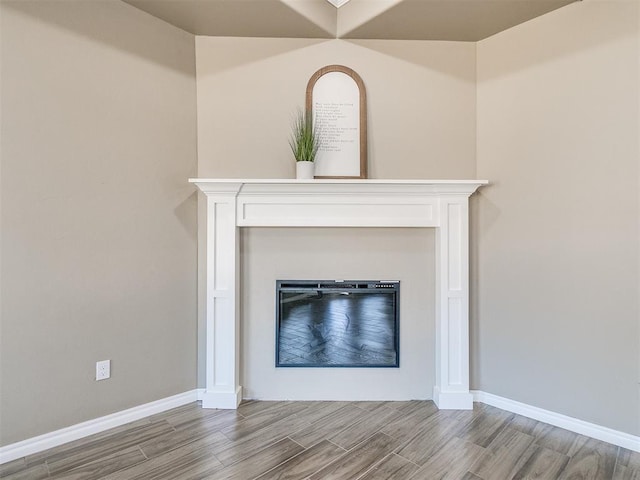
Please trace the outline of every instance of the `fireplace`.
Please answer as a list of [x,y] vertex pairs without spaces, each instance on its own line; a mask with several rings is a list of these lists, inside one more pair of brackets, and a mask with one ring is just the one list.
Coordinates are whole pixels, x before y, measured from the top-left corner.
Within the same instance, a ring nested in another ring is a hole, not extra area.
[[[473,401],[469,388],[469,324],[468,197],[488,181],[478,180],[314,180],[305,181],[274,179],[191,179],[206,196],[206,316],[206,387],[202,397],[204,408],[237,408],[242,398],[242,387],[240,383],[240,364],[241,360],[239,290],[241,283],[239,265],[239,230],[243,227],[334,227],[435,228],[436,291],[435,296],[435,381],[432,398],[440,409],[472,409]],[[370,372],[376,369],[363,369]]]
[[357,281],[329,280],[278,280],[276,287],[276,367],[376,367],[380,368],[399,367],[399,307],[398,298],[400,283],[396,281],[361,280]]

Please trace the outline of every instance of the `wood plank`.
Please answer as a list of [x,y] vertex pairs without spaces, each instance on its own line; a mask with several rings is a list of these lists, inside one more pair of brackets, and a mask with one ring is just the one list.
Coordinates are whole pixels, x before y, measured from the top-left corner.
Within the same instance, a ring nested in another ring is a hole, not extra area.
[[482,447],[487,447],[499,433],[513,418],[514,414],[497,409],[497,408],[482,405],[473,410],[473,417],[467,422],[461,422],[462,427],[457,435],[461,438],[476,444]]
[[573,457],[579,450],[583,448],[590,439],[591,438],[586,436],[580,435],[578,435],[578,436],[567,454],[569,457]]
[[317,402],[312,402],[308,409],[304,411],[305,420],[311,424],[313,424],[319,421],[332,417],[335,412],[351,404],[351,402],[343,401],[319,401]]
[[418,471],[413,476],[409,477],[412,480],[429,480],[433,479],[444,480],[457,480],[464,476],[475,462],[484,454],[485,449],[475,444],[456,437],[452,437],[438,449]]
[[640,469],[636,469],[628,467],[621,465],[616,465],[613,480],[640,480]]
[[454,421],[461,425],[467,425],[474,421],[480,414],[481,416],[481,411],[475,410],[443,410],[439,411],[441,415],[445,415],[450,418]]
[[140,444],[152,438],[156,437],[173,430],[172,426],[165,422],[160,423],[150,424],[140,426],[117,434],[108,436],[99,440],[91,442],[84,446],[80,445],[67,452],[61,452],[47,459],[47,463],[51,475],[75,468],[83,464],[97,460],[120,450],[124,450],[132,446]]
[[167,421],[177,430],[189,429],[198,424],[205,424],[215,426],[219,429],[223,429],[235,424],[245,418],[235,410],[224,410],[202,409],[200,410],[209,410],[210,414],[197,416],[191,415],[184,415],[180,417],[175,417]]
[[227,416],[232,413],[236,417],[243,418],[234,410],[226,410],[202,408],[200,402],[194,402],[192,403],[175,408],[168,411],[151,416],[152,422],[165,421],[174,427],[178,428],[184,424],[189,423],[195,420],[209,419],[221,416]]
[[255,480],[297,480],[305,478],[313,474],[345,453],[345,450],[330,442],[328,440],[324,440],[262,475]]
[[539,422],[534,428],[532,434],[535,438],[538,445],[562,454],[568,455],[572,448],[579,439],[579,435],[576,433],[543,423]]
[[640,469],[640,452],[636,452],[620,447],[618,452],[617,463],[623,466],[628,467],[635,469]]
[[429,404],[435,406],[434,402],[430,400],[410,400],[408,401],[396,401],[388,402],[389,409],[390,407],[408,414],[421,407]]
[[209,426],[214,427],[220,430],[236,425],[237,423],[245,418],[237,413],[235,410],[217,410],[215,415],[207,416],[200,418],[195,418],[189,421],[183,422],[173,426],[177,430],[188,430],[200,425],[201,426]]
[[334,434],[343,430],[367,415],[365,411],[352,405],[348,405],[340,409],[325,418],[321,419],[291,436],[291,439],[295,441],[304,447],[307,448],[325,439],[330,435]]
[[387,407],[391,405],[392,406],[393,402],[381,401],[356,401],[352,403],[353,405],[364,410],[371,411],[376,410],[382,407]]
[[354,480],[360,477],[371,468],[376,466],[382,459],[392,452],[397,445],[398,441],[391,437],[382,433],[378,433],[361,443],[352,450],[345,454],[310,477],[309,480]]
[[220,470],[207,477],[208,480],[245,480],[252,479],[268,471],[295,456],[304,450],[301,446],[287,438],[269,446],[242,462],[238,462]]
[[395,438],[403,439],[415,432],[429,417],[439,411],[433,402],[421,402],[416,406],[412,405],[402,411],[406,415],[396,420],[391,422],[380,431]]
[[528,459],[516,473],[512,480],[527,480],[531,479],[544,480],[553,480],[557,479],[568,463],[570,457],[549,449],[534,445],[534,450]]
[[220,448],[215,450],[216,457],[225,465],[230,465],[250,457],[266,447],[296,433],[301,429],[309,427],[309,424],[304,417],[293,415],[282,419],[262,429],[249,434],[234,442],[230,442]]
[[174,474],[184,476],[186,472],[193,471],[195,466],[208,471],[216,467],[223,467],[213,453],[219,444],[230,442],[221,432],[216,432],[208,436],[194,441],[137,465],[106,476],[102,480],[145,480],[156,479]]
[[243,437],[255,432],[280,420],[287,417],[303,411],[309,407],[305,404],[294,402],[285,402],[285,403],[273,406],[259,413],[243,419],[232,425],[221,430],[230,440],[236,441]]
[[486,448],[484,453],[469,470],[471,472],[486,480],[499,480],[510,479],[520,470],[534,452],[536,448],[530,449],[534,441],[534,437],[510,428],[506,427],[497,435],[490,445]]
[[286,404],[292,402],[278,401],[266,401],[250,400],[246,400],[241,403],[236,411],[244,417],[248,417],[264,411],[286,405]]
[[[187,459],[180,458],[178,462],[165,465],[164,467],[157,469],[150,474],[140,476],[137,480],[201,480],[210,476],[223,469],[224,467],[213,455],[200,453],[191,454]],[[128,476],[122,479],[130,480]]]
[[395,454],[388,454],[381,462],[358,480],[405,480],[411,477],[419,468],[417,465]]
[[397,454],[406,459],[421,466],[425,464],[441,446],[457,435],[461,428],[460,424],[451,420],[447,413],[437,412],[429,417],[422,423],[411,429],[414,433],[401,443],[402,446],[396,450]]
[[460,480],[483,480],[482,478],[470,472],[468,472],[463,476],[462,476]]
[[27,467],[25,466],[23,461],[19,468],[14,468],[17,466],[13,464],[13,468],[5,468],[0,476],[3,480],[40,480],[48,478],[49,474],[47,466],[44,464],[38,464]]
[[153,423],[170,427],[166,421],[150,422],[149,417],[115,427],[110,429],[57,446],[47,450],[35,453],[24,458],[28,466],[44,462],[46,460],[51,461],[68,456],[80,450],[84,450],[90,445],[99,443],[106,439],[113,438],[118,435],[123,434],[127,434],[136,429],[149,427]]
[[114,453],[53,476],[51,478],[57,480],[96,480],[104,477],[104,476],[142,462],[146,459],[141,450],[137,446],[122,450]]
[[534,430],[541,422],[533,419],[515,414],[513,418],[509,421],[508,426],[513,429],[529,435],[534,436]]
[[618,447],[593,439],[589,439],[577,452],[570,460],[559,478],[561,480],[585,479],[594,480],[609,480],[613,477],[616,461]]
[[26,462],[24,457],[12,461],[4,463],[5,464],[0,464],[0,478],[3,478],[7,476],[18,472],[24,470],[30,466]]
[[[192,442],[196,441],[204,437],[213,436],[217,433],[224,439],[224,444],[229,444],[232,442],[219,432],[216,424],[199,423],[188,429],[173,430],[138,444],[147,458],[153,458]],[[200,423],[200,420],[195,421]]]
[[201,402],[197,401],[195,402],[191,402],[147,417],[151,423],[162,421],[168,421],[172,417],[181,415],[186,413],[192,415],[206,415],[212,409],[203,409],[201,406]]
[[384,406],[380,406],[372,411],[365,410],[367,414],[344,429],[328,437],[330,441],[343,448],[349,450],[362,441],[363,438],[368,438],[392,421],[402,417],[402,413]]
[[620,446],[618,454],[613,480],[640,480],[640,453],[631,451]]

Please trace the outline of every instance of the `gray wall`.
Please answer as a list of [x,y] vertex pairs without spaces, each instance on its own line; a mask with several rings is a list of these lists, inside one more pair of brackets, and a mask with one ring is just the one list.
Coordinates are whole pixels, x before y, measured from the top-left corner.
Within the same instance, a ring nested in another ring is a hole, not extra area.
[[492,185],[482,190],[475,205],[476,244],[473,372],[474,388],[636,435],[640,434],[639,361],[639,220],[639,96],[640,90],[639,3],[634,1],[596,1],[584,0],[478,43],[478,176],[492,180]]
[[295,177],[295,163],[287,141],[293,116],[297,109],[304,106],[307,82],[314,72],[325,65],[340,64],[349,66],[362,77],[367,93],[369,157],[369,178],[475,178],[476,120],[476,47],[474,43],[415,41],[353,41],[279,38],[242,38],[196,37],[198,99],[198,173],[201,177],[290,178]]
[[[3,2],[1,6],[2,117],[1,240],[1,445],[10,443],[196,388],[196,198],[186,179],[196,173],[195,53],[193,37],[120,2]],[[112,359],[112,378],[101,382],[94,381],[95,361]]]

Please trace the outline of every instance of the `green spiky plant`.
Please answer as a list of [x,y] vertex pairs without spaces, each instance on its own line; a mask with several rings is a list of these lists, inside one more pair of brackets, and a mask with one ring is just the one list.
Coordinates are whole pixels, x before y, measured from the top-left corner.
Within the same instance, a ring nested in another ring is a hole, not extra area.
[[304,161],[314,162],[318,150],[320,141],[317,129],[314,126],[310,112],[299,109],[292,123],[292,129],[291,136],[289,140],[289,144],[297,162]]

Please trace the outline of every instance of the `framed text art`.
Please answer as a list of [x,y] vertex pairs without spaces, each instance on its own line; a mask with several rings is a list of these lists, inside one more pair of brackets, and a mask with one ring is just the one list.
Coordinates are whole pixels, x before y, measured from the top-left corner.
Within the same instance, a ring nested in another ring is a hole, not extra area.
[[367,126],[366,93],[364,84],[360,76],[353,70],[345,66],[331,65],[322,68],[313,74],[307,85],[306,96],[306,108],[311,114],[319,136],[320,144],[315,161],[315,178],[348,179],[367,179]]

